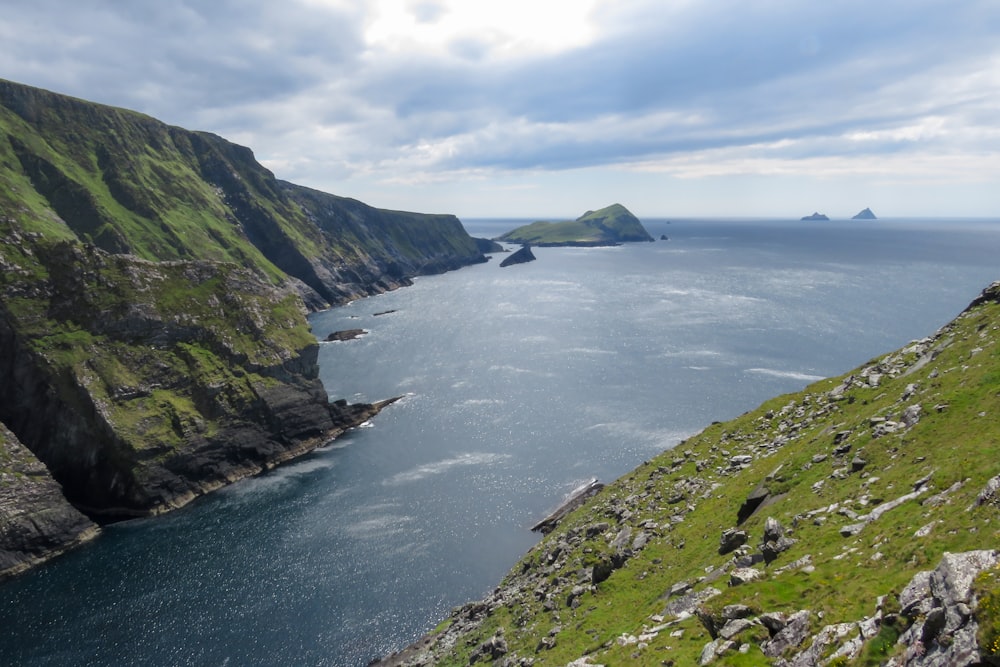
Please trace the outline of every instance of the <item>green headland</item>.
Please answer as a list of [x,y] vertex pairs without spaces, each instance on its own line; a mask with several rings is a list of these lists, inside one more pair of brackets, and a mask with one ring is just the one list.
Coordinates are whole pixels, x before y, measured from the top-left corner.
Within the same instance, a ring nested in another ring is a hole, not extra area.
[[623,242],[654,241],[640,221],[626,208],[620,204],[614,204],[596,211],[588,211],[574,221],[538,221],[515,229],[501,236],[497,240],[512,243],[519,243],[540,246],[596,246],[615,245]]

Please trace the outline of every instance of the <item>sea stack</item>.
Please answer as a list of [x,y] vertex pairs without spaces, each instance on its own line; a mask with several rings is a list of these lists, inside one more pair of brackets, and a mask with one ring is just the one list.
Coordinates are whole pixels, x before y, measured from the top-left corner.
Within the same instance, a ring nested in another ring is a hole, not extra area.
[[870,208],[866,208],[851,218],[854,220],[876,220],[877,218]]
[[506,267],[511,265],[530,262],[536,260],[536,258],[532,252],[529,245],[525,244],[519,249],[501,262],[500,267]]

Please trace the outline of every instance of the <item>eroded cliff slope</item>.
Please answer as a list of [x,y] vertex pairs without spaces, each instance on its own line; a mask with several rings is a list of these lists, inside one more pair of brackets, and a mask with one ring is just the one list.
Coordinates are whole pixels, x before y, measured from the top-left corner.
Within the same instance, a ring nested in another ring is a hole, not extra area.
[[995,283],[940,332],[872,361],[846,375],[817,382],[799,393],[777,397],[732,421],[714,424],[610,485],[565,519],[517,564],[499,587],[485,599],[455,610],[436,632],[380,665],[699,665],[873,665],[965,667],[1000,663],[1000,298],[1000,283]]
[[[388,211],[276,180],[246,149],[213,135],[172,127],[145,116],[0,80],[0,421],[8,430],[0,441],[0,555],[0,577],[95,534],[92,525],[53,501],[61,488],[72,505],[94,516],[120,517],[153,514],[182,505],[200,494],[303,453],[374,415],[383,406],[331,403],[317,376],[317,343],[304,316],[308,311],[408,284],[411,277],[486,260],[455,217]],[[28,523],[39,529],[32,546],[26,546]],[[54,479],[38,486],[21,483],[43,478],[48,470]],[[58,521],[38,520],[54,512],[66,514]]]

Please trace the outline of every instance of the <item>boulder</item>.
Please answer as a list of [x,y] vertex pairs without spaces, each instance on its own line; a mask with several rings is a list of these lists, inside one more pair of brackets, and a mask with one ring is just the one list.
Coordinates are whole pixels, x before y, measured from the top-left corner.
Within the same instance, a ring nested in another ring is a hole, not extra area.
[[734,528],[724,530],[720,538],[720,543],[718,551],[719,555],[725,555],[733,551],[747,542],[749,538],[747,532]]
[[[784,624],[779,631],[774,634],[770,640],[766,641],[761,645],[761,649],[765,656],[772,658],[778,657],[787,651],[799,646],[809,635],[811,613],[807,610],[801,610],[784,619]],[[761,618],[763,624],[770,630],[777,619],[776,615],[770,615],[771,623]]]
[[761,570],[754,568],[735,568],[730,574],[730,586],[739,586],[763,578],[764,574]]
[[782,553],[787,550],[796,543],[796,540],[784,536],[780,536],[777,540],[767,542],[763,545],[762,550],[764,561],[768,564],[772,562]]

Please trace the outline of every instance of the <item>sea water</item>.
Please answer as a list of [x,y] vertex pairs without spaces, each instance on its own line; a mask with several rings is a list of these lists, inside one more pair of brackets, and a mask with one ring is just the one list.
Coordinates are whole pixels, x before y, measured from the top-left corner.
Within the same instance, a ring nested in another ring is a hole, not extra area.
[[[403,396],[376,419],[321,450],[257,478],[238,483],[166,516],[111,525],[98,541],[0,586],[0,664],[25,665],[360,665],[403,646],[447,616],[453,607],[485,595],[539,538],[528,529],[576,486],[595,477],[607,483],[714,421],[731,418],[775,395],[800,389],[816,379],[838,374],[937,330],[1000,274],[1000,224],[995,221],[925,220],[838,221],[818,223],[759,220],[646,220],[657,241],[602,248],[535,248],[536,262],[500,269],[499,260],[416,281],[414,286],[317,314],[310,321],[320,340],[334,330],[361,328],[369,333],[356,340],[320,345],[321,376],[331,398],[363,402]],[[496,236],[523,221],[479,220],[466,223],[475,235]]]

